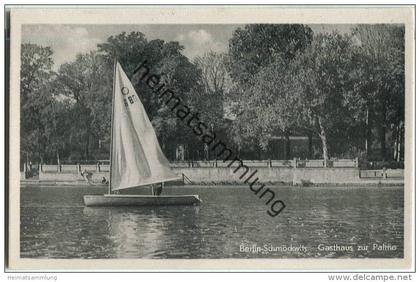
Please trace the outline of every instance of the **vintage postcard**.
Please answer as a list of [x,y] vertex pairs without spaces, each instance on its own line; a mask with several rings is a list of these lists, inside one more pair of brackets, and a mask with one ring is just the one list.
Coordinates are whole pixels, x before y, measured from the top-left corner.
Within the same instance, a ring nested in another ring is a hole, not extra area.
[[414,249],[413,115],[414,109],[414,6],[204,6],[8,6],[10,43],[9,140],[8,235],[8,269],[12,271],[30,270],[143,271],[335,271],[409,271],[413,269]]

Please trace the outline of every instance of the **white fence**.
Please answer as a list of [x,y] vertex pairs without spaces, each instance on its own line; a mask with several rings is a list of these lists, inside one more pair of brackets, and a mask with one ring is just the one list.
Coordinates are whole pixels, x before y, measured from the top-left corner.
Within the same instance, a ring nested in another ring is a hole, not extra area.
[[[354,159],[333,159],[326,162],[323,160],[302,160],[298,159],[288,160],[242,160],[243,165],[250,167],[277,167],[300,168],[319,168],[326,167],[347,168],[349,167],[354,168],[358,168],[358,158]],[[213,160],[209,161],[180,161],[172,162],[171,165],[173,167],[227,167],[233,161],[229,160],[225,162],[221,160]]]
[[46,173],[51,172],[72,173],[80,173],[85,170],[91,172],[105,172],[109,171],[109,164],[101,164],[97,163],[99,164],[82,164],[68,165],[64,164],[58,165],[49,165],[43,164],[39,166],[40,171]]
[[[344,159],[328,160],[327,163],[323,160],[301,160],[297,159],[289,160],[242,160],[243,165],[250,167],[273,167],[296,168],[320,168],[324,167],[335,168],[358,168],[358,158],[355,159]],[[92,172],[105,172],[109,171],[109,163],[98,162],[97,164],[71,164],[49,165],[44,164],[40,165],[40,171],[46,173],[51,172],[74,173],[79,173],[85,170]],[[210,167],[208,168],[220,167],[234,166],[238,164],[231,164],[231,159],[225,162],[222,160],[212,160],[210,161],[175,161],[170,163],[170,166],[174,168],[201,168]]]

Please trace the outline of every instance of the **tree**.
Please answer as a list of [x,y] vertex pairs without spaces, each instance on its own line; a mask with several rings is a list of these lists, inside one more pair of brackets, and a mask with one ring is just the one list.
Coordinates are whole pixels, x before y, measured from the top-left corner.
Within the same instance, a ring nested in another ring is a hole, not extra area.
[[112,85],[113,77],[112,68],[104,59],[102,55],[94,51],[87,54],[79,54],[74,62],[66,63],[60,66],[54,83],[60,95],[65,97],[70,100],[73,105],[71,109],[73,121],[68,129],[70,142],[79,146],[75,149],[79,151],[82,158],[87,160],[91,158],[90,150],[93,144],[97,145],[99,140],[104,140],[109,141],[110,131],[110,123],[112,92]]
[[[267,85],[274,83],[278,80],[283,81],[284,70],[277,74],[272,75],[268,84],[268,78],[264,79],[265,75],[271,75],[269,67],[275,68],[275,63],[280,63],[281,66],[288,66],[300,52],[304,51],[311,43],[313,36],[312,30],[307,26],[294,24],[290,25],[252,24],[236,30],[229,42],[228,62],[229,73],[232,78],[232,86],[229,93],[229,100],[237,105],[235,112],[237,120],[232,123],[230,130],[235,136],[231,139],[239,148],[252,147],[257,151],[266,150],[271,135],[279,133],[287,136],[288,129],[277,125],[285,121],[279,121],[280,116],[270,116],[263,108],[264,101],[272,101],[276,98],[266,100],[265,95],[276,95],[282,91],[278,91],[274,85],[267,93]],[[271,114],[279,113],[279,109],[273,110]],[[270,120],[277,120],[269,126]],[[259,144],[255,148],[254,144]]]
[[346,107],[345,94],[352,89],[351,77],[352,71],[352,42],[350,37],[334,33],[317,35],[309,46],[302,52],[296,54],[294,60],[286,61],[282,55],[276,56],[270,64],[260,70],[258,74],[254,76],[254,85],[245,94],[245,110],[242,119],[254,121],[245,125],[245,138],[257,138],[262,148],[266,148],[271,136],[280,132],[286,136],[292,130],[300,129],[317,134],[322,141],[323,157],[326,164],[329,157],[329,138],[339,132],[343,133],[345,127],[351,125],[351,113]]
[[[297,71],[290,68],[290,63],[286,63],[282,56],[276,56],[271,64],[262,68],[254,78],[254,85],[247,91],[243,93],[244,108],[247,109],[239,118],[237,122],[242,123],[242,133],[247,140],[255,140],[263,151],[266,151],[272,136],[278,135],[284,135],[287,141],[291,130],[297,126],[297,117],[295,107],[297,98],[294,92],[297,87],[294,77]],[[286,151],[286,158],[291,153]]]
[[293,60],[297,53],[304,50],[312,42],[313,32],[307,25],[291,24],[250,24],[243,28],[239,28],[235,30],[232,37],[229,42],[229,49],[230,71],[232,78],[244,85],[253,84],[253,76],[258,73],[261,68],[273,62],[274,57],[279,56],[286,62]]
[[194,63],[201,72],[201,82],[203,86],[206,93],[217,93],[222,95],[228,92],[230,88],[231,84],[231,79],[228,72],[228,58],[227,54],[223,53],[218,53],[211,51],[202,56],[195,58]]
[[105,60],[111,64],[115,56],[118,59],[125,71],[129,76],[142,102],[155,129],[163,149],[166,154],[170,156],[169,147],[174,143],[190,143],[192,138],[191,130],[184,125],[172,112],[168,107],[163,106],[156,95],[146,84],[138,79],[144,74],[144,70],[140,70],[133,76],[133,72],[140,63],[147,61],[147,65],[151,67],[150,73],[160,75],[160,82],[165,84],[167,88],[172,89],[183,102],[188,105],[193,93],[197,93],[198,84],[200,80],[200,72],[181,52],[184,48],[177,42],[166,42],[160,39],[148,41],[142,32],[132,32],[128,34],[124,32],[118,35],[109,37],[105,43],[97,45],[100,53],[104,54]]
[[[404,26],[400,25],[389,25],[379,24],[377,25],[358,25],[353,31],[354,36],[358,39],[359,43],[356,49],[356,53],[358,57],[358,64],[360,81],[358,94],[364,102],[364,106],[359,108],[365,113],[366,127],[366,150],[369,156],[371,138],[371,122],[376,120],[380,134],[381,154],[383,160],[387,159],[387,147],[386,132],[390,127],[394,131],[395,149],[399,148],[403,142],[404,112],[405,75],[404,68]],[[397,153],[395,158],[399,160],[401,154]]]
[[54,97],[45,107],[42,113],[41,120],[44,125],[45,139],[47,146],[44,159],[47,161],[51,161],[55,159],[57,164],[60,164],[63,157],[67,152],[65,151],[71,148],[69,142],[71,133],[70,129],[73,122],[73,118],[71,114],[71,104],[68,100],[64,100]]
[[47,141],[45,134],[45,130],[46,126],[43,122],[43,114],[45,109],[52,101],[52,96],[53,89],[48,86],[53,76],[52,67],[53,63],[52,56],[52,51],[50,47],[45,47],[33,44],[22,44],[21,49],[21,79],[20,83],[21,91],[21,123],[20,127],[21,131],[21,155],[25,155],[29,158],[35,157],[34,152],[41,161],[43,158]]
[[217,53],[210,51],[202,56],[194,59],[194,64],[200,72],[199,80],[199,84],[194,95],[191,96],[191,102],[202,115],[202,119],[206,121],[207,124],[213,124],[216,131],[220,131],[224,129],[223,116],[223,105],[227,98],[232,84],[230,76],[228,72],[227,59],[227,55],[224,53]]
[[336,131],[336,135],[345,133],[345,128],[352,124],[352,114],[349,110],[345,97],[347,93],[353,89],[352,77],[352,41],[350,36],[338,34],[334,32],[330,34],[320,34],[315,37],[310,47],[309,47],[293,61],[295,84],[295,110],[297,114],[300,127],[310,130],[317,134],[321,138],[323,153],[325,164],[329,158],[329,137]]

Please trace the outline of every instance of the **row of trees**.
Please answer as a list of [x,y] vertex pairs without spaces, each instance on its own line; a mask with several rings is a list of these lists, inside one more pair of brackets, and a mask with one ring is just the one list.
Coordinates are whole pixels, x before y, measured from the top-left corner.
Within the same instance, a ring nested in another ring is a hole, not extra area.
[[[327,159],[331,156],[373,157],[371,148],[374,141],[380,144],[380,159],[385,160],[393,158],[399,162],[402,158],[404,119],[404,27],[396,25],[361,25],[354,28],[351,34],[343,35],[335,32],[327,34],[314,35],[308,27],[301,25],[288,25],[279,27],[274,25],[250,25],[236,31],[231,39],[229,53],[232,78],[238,83],[238,93],[236,97],[242,107],[239,117],[235,123],[236,135],[246,137],[241,139],[243,148],[257,143],[263,150],[267,149],[270,140],[273,136],[284,135],[286,140],[291,135],[302,134],[307,135],[310,141],[313,135],[321,139],[323,159]],[[393,155],[389,155],[390,149],[394,149]]]
[[[311,29],[304,25],[248,25],[235,31],[229,43],[229,51],[223,54],[210,52],[191,61],[182,54],[183,47],[178,42],[148,41],[142,32],[123,33],[110,37],[93,52],[78,55],[74,61],[62,65],[53,72],[52,48],[23,43],[21,57],[21,153],[24,158],[44,161],[108,159],[109,149],[113,59],[115,55],[129,76],[138,64],[145,60],[154,67],[153,72],[162,74],[163,81],[172,88],[189,107],[200,113],[200,118],[209,125],[245,158],[250,151],[264,152],[269,157],[269,144],[274,136],[283,136],[286,140],[293,135],[306,135],[310,141],[318,136],[321,141],[323,158],[327,159],[332,156],[370,154],[372,144],[379,142],[383,159],[389,158],[389,149],[393,148],[396,153],[393,157],[399,161],[402,157],[404,118],[404,27],[394,25],[363,25],[355,27],[349,36],[336,33],[314,35]],[[155,128],[165,154],[173,159],[176,144],[188,144],[191,158],[204,158],[204,145],[166,108],[161,105],[154,94],[133,75],[132,81]],[[226,105],[232,106],[229,111],[235,118],[225,121]]]
[[[228,89],[220,90],[224,95],[224,101],[236,102],[235,114],[237,118],[231,125],[225,125],[226,138],[236,145],[238,151],[270,151],[270,143],[274,137],[283,136],[287,141],[291,135],[308,135],[308,157],[312,158],[312,139],[317,138],[321,141],[321,156],[327,159],[331,156],[372,158],[401,160],[403,156],[404,130],[404,27],[395,25],[366,25],[356,26],[348,36],[335,33],[314,35],[308,26],[301,25],[249,25],[244,28],[236,30],[231,39],[228,55],[219,54],[220,60],[226,62],[228,78],[219,79],[223,81],[230,81]],[[379,153],[372,152],[372,147],[380,147]],[[217,68],[220,63],[209,63]],[[285,158],[292,157],[289,152]]]
[[[21,91],[21,148],[23,158],[45,161],[76,160],[109,159],[111,101],[112,99],[113,61],[115,55],[127,74],[131,74],[138,64],[146,59],[149,65],[155,66],[153,72],[162,74],[162,80],[187,102],[201,102],[191,93],[203,93],[204,86],[201,74],[196,65],[190,62],[181,52],[183,48],[176,42],[165,42],[161,40],[148,41],[141,32],[132,32],[109,37],[105,43],[99,44],[97,50],[86,54],[79,54],[74,61],[61,65],[57,71],[52,70],[52,52],[50,47],[44,47],[33,44],[22,44]],[[166,148],[166,144],[186,143],[191,138],[190,133],[168,109],[160,105],[156,95],[151,92],[149,88],[138,82],[137,78],[133,76],[132,81],[152,121],[164,150],[172,152],[174,148]]]

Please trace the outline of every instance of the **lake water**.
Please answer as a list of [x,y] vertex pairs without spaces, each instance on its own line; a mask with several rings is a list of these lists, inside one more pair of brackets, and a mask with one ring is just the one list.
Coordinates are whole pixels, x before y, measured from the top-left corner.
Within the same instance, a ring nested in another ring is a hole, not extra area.
[[164,193],[169,194],[199,194],[203,202],[200,206],[132,207],[84,207],[82,197],[86,194],[103,194],[106,190],[101,188],[23,186],[21,190],[21,257],[28,258],[295,258],[340,257],[403,258],[404,234],[403,223],[404,193],[402,187],[339,188],[305,187],[270,187],[287,206],[276,218],[267,215],[267,206],[246,187],[219,186],[207,187],[166,187]]

